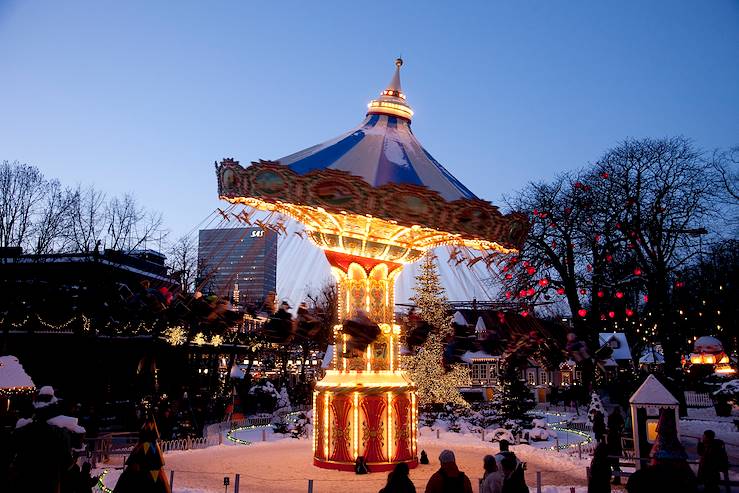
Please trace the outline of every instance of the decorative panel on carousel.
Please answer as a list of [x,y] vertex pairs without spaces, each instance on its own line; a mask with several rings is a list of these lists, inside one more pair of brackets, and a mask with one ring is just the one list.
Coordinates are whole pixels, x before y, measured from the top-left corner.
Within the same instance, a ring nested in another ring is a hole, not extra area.
[[340,462],[349,462],[354,459],[351,453],[351,418],[352,404],[351,397],[346,394],[337,394],[332,396],[330,403],[330,424],[331,428],[329,460]]
[[361,449],[368,463],[387,462],[385,437],[386,431],[386,425],[385,420],[387,404],[383,394],[366,394],[361,398],[360,407],[361,407],[360,418],[362,428],[361,435],[361,440],[362,444]]
[[394,449],[393,461],[406,461],[414,458],[411,441],[412,432],[411,423],[411,401],[408,395],[404,393],[396,395],[392,401],[393,414],[393,425]]

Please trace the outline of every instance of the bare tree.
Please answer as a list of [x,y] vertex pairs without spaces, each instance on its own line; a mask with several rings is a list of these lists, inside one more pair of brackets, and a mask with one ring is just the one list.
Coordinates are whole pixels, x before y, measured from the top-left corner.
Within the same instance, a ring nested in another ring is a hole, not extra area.
[[608,210],[614,222],[608,225],[623,242],[637,269],[647,294],[645,311],[665,351],[669,369],[678,367],[681,341],[671,303],[673,290],[681,287],[681,282],[675,275],[699,253],[697,238],[706,233],[704,224],[715,212],[717,176],[713,167],[687,138],[677,137],[666,139],[627,140],[607,152],[594,167],[592,175],[594,180],[599,179],[595,196],[602,211]]
[[731,147],[728,151],[718,151],[713,154],[712,165],[718,174],[719,182],[728,197],[730,203],[734,205],[739,204],[739,145]]
[[43,175],[36,167],[16,162],[3,161],[0,167],[0,247],[17,246],[24,246],[29,240],[33,230],[33,220],[38,208],[44,197],[45,189],[45,181]]
[[182,236],[175,241],[169,248],[167,257],[172,271],[172,275],[178,280],[183,291],[188,293],[193,291],[197,272],[198,255],[196,243],[192,237]]
[[33,254],[46,254],[65,250],[69,242],[69,238],[66,233],[71,221],[76,199],[75,193],[68,189],[63,189],[60,183],[56,179],[46,183],[45,197],[34,226],[34,233]]
[[502,283],[505,289],[501,293],[507,300],[516,299],[525,306],[543,300],[549,300],[554,295],[564,297],[574,318],[576,329],[582,329],[582,319],[576,316],[582,308],[581,294],[584,266],[588,251],[582,247],[583,239],[582,225],[588,212],[584,204],[580,182],[577,177],[569,174],[562,174],[551,183],[530,183],[516,196],[507,200],[512,209],[528,213],[531,226],[529,234],[519,255],[508,260],[501,270]]
[[91,186],[83,189],[79,184],[74,193],[74,203],[71,211],[70,224],[68,231],[70,242],[75,250],[81,252],[90,252],[98,246],[98,242],[102,242],[103,222],[103,216],[105,200],[105,194]]

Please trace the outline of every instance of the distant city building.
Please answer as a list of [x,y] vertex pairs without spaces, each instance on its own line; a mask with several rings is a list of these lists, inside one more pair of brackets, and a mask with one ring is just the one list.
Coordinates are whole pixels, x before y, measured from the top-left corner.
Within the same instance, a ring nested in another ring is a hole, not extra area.
[[208,292],[232,299],[237,304],[243,305],[261,300],[269,291],[276,291],[277,243],[278,235],[274,232],[255,227],[246,228],[207,229],[199,231],[198,264],[198,282],[203,292]]

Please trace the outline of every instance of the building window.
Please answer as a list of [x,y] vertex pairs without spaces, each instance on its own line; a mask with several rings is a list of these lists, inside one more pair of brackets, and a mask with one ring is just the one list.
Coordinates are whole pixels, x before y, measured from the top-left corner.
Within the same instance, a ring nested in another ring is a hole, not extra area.
[[541,372],[540,370],[540,384],[545,385],[548,383],[547,372],[542,370]]
[[562,375],[562,384],[565,385],[569,385],[572,383],[571,380],[571,373],[569,372],[563,372]]
[[527,373],[527,378],[528,384],[532,386],[535,385],[536,385],[536,376],[534,371],[533,370],[529,370]]

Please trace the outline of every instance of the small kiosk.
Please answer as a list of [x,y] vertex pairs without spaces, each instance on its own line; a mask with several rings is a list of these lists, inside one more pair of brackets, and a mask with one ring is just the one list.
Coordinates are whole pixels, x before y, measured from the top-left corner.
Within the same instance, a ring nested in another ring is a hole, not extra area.
[[[632,431],[636,455],[641,458],[647,458],[657,438],[657,425],[663,413],[673,413],[679,438],[679,426],[678,401],[659,381],[654,375],[649,375],[629,400],[632,419]],[[637,460],[635,465],[638,470],[641,466],[643,461]]]

